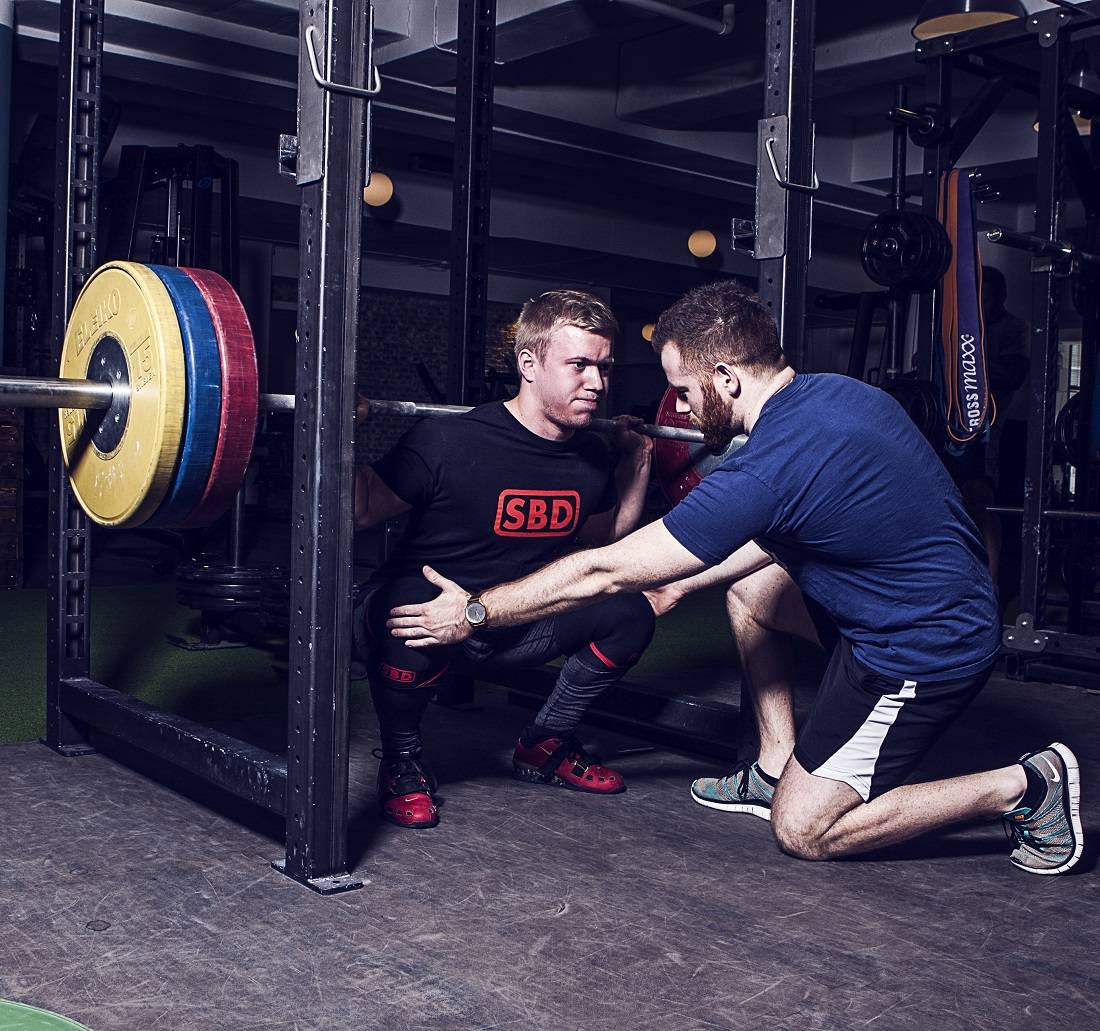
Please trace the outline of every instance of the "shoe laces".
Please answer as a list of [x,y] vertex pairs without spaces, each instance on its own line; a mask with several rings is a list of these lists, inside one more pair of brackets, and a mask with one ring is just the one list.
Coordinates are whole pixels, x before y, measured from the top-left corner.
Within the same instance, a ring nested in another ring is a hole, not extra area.
[[388,790],[398,795],[419,792],[430,793],[429,782],[423,768],[422,762],[418,756],[411,753],[400,753],[394,757],[387,757],[381,749],[372,749],[372,755],[381,761]]
[[599,757],[589,752],[575,735],[552,735],[535,742],[530,747],[537,747],[543,745],[549,740],[556,738],[560,743],[550,752],[560,754],[562,761],[567,760],[573,763],[580,763],[588,766],[600,763]]
[[1009,818],[1011,814],[1006,814],[1002,821],[1006,839],[1018,846],[1025,846],[1040,852],[1049,847],[1058,845],[1061,832],[1055,806],[1050,805],[1031,812],[1025,820],[1015,820]]
[[736,780],[736,793],[740,799],[744,800],[749,795],[750,789],[750,778],[753,762],[748,760],[741,760],[732,768],[726,776],[726,780]]

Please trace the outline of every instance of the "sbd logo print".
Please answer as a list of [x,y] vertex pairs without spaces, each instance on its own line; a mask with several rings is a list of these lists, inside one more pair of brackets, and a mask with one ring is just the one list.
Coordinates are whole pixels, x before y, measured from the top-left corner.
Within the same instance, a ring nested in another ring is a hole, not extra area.
[[499,497],[494,527],[494,532],[500,537],[564,537],[572,535],[578,525],[580,513],[579,493],[574,490],[552,490],[546,491],[511,489],[504,489]]

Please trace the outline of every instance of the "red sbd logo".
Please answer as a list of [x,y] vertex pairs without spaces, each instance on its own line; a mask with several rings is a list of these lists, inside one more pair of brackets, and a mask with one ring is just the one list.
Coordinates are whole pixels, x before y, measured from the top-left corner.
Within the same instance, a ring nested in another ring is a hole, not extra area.
[[580,494],[574,490],[535,490],[505,489],[500,493],[493,532],[502,537],[566,537],[575,533],[580,517]]
[[416,675],[414,671],[407,670],[394,667],[388,664],[382,664],[380,667],[380,672],[382,676],[395,682],[405,684],[411,683],[416,679]]

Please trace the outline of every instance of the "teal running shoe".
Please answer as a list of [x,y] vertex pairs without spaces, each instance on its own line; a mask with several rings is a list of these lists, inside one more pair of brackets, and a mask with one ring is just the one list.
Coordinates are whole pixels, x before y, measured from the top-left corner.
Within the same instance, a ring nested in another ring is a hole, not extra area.
[[741,761],[723,778],[699,778],[691,784],[691,798],[699,804],[714,809],[738,813],[747,813],[770,822],[772,800],[775,788],[763,778],[756,762]]
[[1023,756],[1020,762],[1039,774],[1046,783],[1046,793],[1042,802],[1034,809],[1019,807],[1003,815],[1006,833],[1016,846],[1010,856],[1010,861],[1020,869],[1033,874],[1052,875],[1066,872],[1077,863],[1083,852],[1083,832],[1080,815],[1080,782],[1078,762],[1074,754],[1066,745],[1056,742],[1047,748]]

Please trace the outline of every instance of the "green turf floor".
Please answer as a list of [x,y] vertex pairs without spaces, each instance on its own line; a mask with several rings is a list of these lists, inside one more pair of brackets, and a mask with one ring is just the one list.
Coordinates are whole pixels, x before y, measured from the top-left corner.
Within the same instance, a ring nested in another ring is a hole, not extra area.
[[[282,711],[285,706],[285,643],[276,639],[262,640],[254,647],[200,652],[181,650],[168,643],[165,633],[181,635],[197,633],[197,613],[176,605],[172,582],[143,586],[93,588],[91,611],[92,677],[110,687],[130,693],[158,707],[207,724]],[[0,743],[34,740],[45,732],[45,636],[46,594],[41,589],[0,593]],[[639,673],[711,668],[731,663],[733,651],[720,597],[711,592],[692,596],[659,621],[656,639],[638,666]],[[368,703],[368,695],[364,681],[352,684],[352,705]]]

